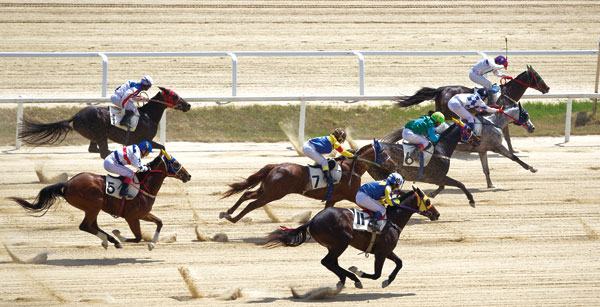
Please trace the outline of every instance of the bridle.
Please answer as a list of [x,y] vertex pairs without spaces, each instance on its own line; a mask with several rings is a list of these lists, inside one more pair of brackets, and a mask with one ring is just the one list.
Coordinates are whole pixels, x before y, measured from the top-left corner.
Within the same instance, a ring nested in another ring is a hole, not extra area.
[[417,200],[417,209],[398,204],[392,207],[396,207],[407,210],[412,211],[428,218],[432,216],[433,212],[429,211],[430,210],[432,206],[431,201],[428,206],[427,204],[428,198],[425,194],[421,198],[417,192],[418,191],[413,191],[414,195]]
[[[167,108],[173,108],[178,104],[181,99],[181,97],[169,89],[161,89],[161,94],[162,92],[164,99],[165,97],[165,101],[153,98],[148,101],[150,102],[154,102],[162,104],[167,106]],[[174,100],[173,96],[177,96],[177,99],[174,103],[173,100]]]
[[[179,173],[183,168],[181,164],[172,158],[168,158],[163,154],[161,161],[164,166],[164,170],[160,169],[151,169],[144,173],[144,177],[137,183],[144,189],[138,188],[133,185],[132,186],[139,190],[143,194],[154,199],[156,196],[149,193],[150,190],[145,183],[146,180],[151,173],[161,173],[166,174],[167,177],[173,177],[181,180]],[[180,165],[177,169],[172,165],[176,162]]]
[[[532,88],[541,92],[541,83],[544,81],[530,65],[527,65],[527,69],[526,73],[528,78],[529,83],[526,83],[514,78],[510,77],[511,76],[503,77],[501,80],[501,85],[505,85],[507,84],[506,80],[511,80],[530,88]],[[515,101],[511,99],[513,102]]]

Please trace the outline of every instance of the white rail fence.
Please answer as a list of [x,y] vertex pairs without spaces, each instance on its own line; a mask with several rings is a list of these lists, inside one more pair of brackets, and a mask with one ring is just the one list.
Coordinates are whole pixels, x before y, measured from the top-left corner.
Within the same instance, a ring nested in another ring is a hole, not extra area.
[[[300,102],[301,106],[299,122],[299,140],[304,140],[304,133],[306,102],[315,101],[395,101],[398,96],[365,96],[364,56],[453,56],[476,55],[479,51],[291,51],[267,52],[111,52],[97,53],[93,52],[85,53],[64,52],[52,53],[24,52],[0,52],[0,57],[8,57],[21,58],[25,57],[58,58],[99,57],[102,62],[102,97],[62,98],[57,97],[49,98],[0,98],[0,103],[17,103],[17,135],[23,116],[23,104],[31,103],[110,103],[107,93],[109,57],[218,57],[229,56],[232,61],[232,95],[223,97],[185,97],[188,102],[234,102],[243,101],[247,102],[258,101],[295,101]],[[243,56],[275,56],[280,57],[293,56],[297,57],[328,56],[355,56],[358,60],[359,95],[331,96],[237,96],[237,58]],[[565,142],[569,142],[571,123],[572,100],[578,98],[599,99],[598,89],[600,70],[600,41],[598,50],[533,51],[483,51],[487,53],[495,53],[513,55],[598,55],[594,93],[568,93],[537,95],[524,95],[523,99],[569,99],[566,112],[567,116],[565,127]],[[166,144],[166,116],[162,117],[159,136],[161,144]],[[21,147],[21,141],[17,137],[16,144],[17,149]]]

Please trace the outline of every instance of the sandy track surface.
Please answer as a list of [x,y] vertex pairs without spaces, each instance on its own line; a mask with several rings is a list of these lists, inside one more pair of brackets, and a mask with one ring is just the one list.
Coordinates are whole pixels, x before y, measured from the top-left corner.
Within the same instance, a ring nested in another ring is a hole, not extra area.
[[[105,173],[97,156],[85,152],[86,146],[39,148],[5,152],[0,155],[0,168],[3,175],[0,181],[0,239],[19,257],[27,259],[43,252],[49,252],[47,264],[15,264],[4,250],[0,251],[0,305],[46,306],[80,302],[94,302],[133,306],[239,305],[244,304],[279,306],[306,304],[291,297],[289,285],[302,292],[321,287],[333,287],[338,279],[319,263],[327,250],[312,241],[295,248],[267,249],[260,245],[266,234],[282,225],[293,227],[298,225],[291,217],[311,211],[313,215],[323,208],[321,202],[293,195],[271,204],[271,210],[282,222],[273,222],[263,210],[256,210],[236,225],[218,219],[218,213],[230,207],[236,199],[219,199],[227,184],[249,175],[267,163],[282,162],[308,163],[307,158],[298,157],[287,143],[259,144],[239,144],[169,143],[170,152],[192,173],[192,180],[185,184],[172,179],[166,180],[152,212],[163,219],[163,235],[177,234],[177,242],[160,244],[150,252],[144,244],[125,244],[123,249],[103,249],[96,237],[78,230],[83,213],[63,201],[43,217],[33,217],[3,197],[18,196],[33,199],[43,186],[35,175],[35,167],[42,167],[48,178],[66,171],[70,177],[82,171]],[[523,160],[540,169],[534,175],[507,159],[492,155],[490,162],[493,180],[500,188],[488,190],[476,155],[453,158],[449,175],[465,183],[475,197],[477,208],[469,207],[466,198],[458,189],[449,188],[433,200],[442,218],[434,223],[415,215],[403,233],[396,251],[405,265],[389,288],[381,289],[381,283],[394,267],[387,261],[381,280],[362,279],[365,289],[355,289],[350,282],[339,295],[326,301],[328,305],[343,306],[373,302],[380,306],[596,306],[600,303],[600,240],[599,167],[600,136],[574,137],[565,145],[560,138],[516,138],[515,143]],[[339,259],[342,267],[356,266],[365,271],[372,271],[373,256],[367,259],[351,248]],[[124,220],[101,213],[99,226],[107,231],[118,228],[127,238],[132,236]],[[199,292],[207,298],[193,299],[177,269],[181,266],[190,270]],[[195,233],[195,225],[205,237],[226,234],[230,242],[200,242]],[[241,289],[242,296],[234,302],[217,297]],[[154,225],[142,222],[142,229],[151,235]],[[418,184],[427,191],[433,191],[434,185]],[[341,202],[339,207],[353,207],[350,202]]]
[[[600,7],[591,1],[255,1],[154,1],[150,3],[135,1],[112,1],[108,2],[67,0],[63,1],[14,1],[0,3],[0,36],[3,40],[0,51],[17,52],[114,52],[137,51],[347,51],[356,50],[379,51],[476,51],[481,50],[504,51],[507,36],[510,50],[597,50]],[[238,95],[358,95],[358,62],[355,56],[341,57],[240,57],[238,67]],[[0,96],[63,97],[100,96],[102,63],[99,58],[58,59],[54,58],[0,58],[4,73],[0,75]],[[183,96],[231,96],[231,60],[227,57],[169,58],[120,58],[110,58],[108,82],[109,91],[128,79],[138,79],[144,74],[152,75],[158,84],[175,89]],[[368,56],[365,60],[365,95],[411,94],[423,86],[434,87],[457,84],[474,85],[468,78],[468,70],[481,57],[474,55],[450,57],[399,56]],[[524,71],[527,64],[533,65],[555,93],[593,91],[597,56],[510,56],[508,73],[515,76]]]

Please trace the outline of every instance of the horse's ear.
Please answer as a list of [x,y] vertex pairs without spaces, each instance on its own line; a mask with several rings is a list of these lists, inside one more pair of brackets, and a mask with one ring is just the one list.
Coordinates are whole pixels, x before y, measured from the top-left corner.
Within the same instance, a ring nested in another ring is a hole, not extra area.
[[413,192],[414,190],[416,192],[418,188],[414,185],[412,185]]
[[160,149],[159,157],[167,154],[166,153],[164,150],[164,149]]
[[161,91],[165,91],[166,89],[166,88],[159,86],[158,87]]

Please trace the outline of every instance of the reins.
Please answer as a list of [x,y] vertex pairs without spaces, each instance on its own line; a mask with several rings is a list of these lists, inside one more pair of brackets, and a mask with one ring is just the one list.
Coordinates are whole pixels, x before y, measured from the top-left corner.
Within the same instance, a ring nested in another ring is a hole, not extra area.
[[172,175],[172,174],[168,172],[166,163],[161,158],[161,161],[165,167],[165,171],[156,169],[156,170],[152,169],[148,170],[142,180],[137,183],[148,191],[144,191],[144,190],[139,188],[134,185],[131,185],[144,195],[149,197],[152,198],[156,198],[156,195],[153,195],[149,193],[150,189],[147,187],[145,183],[144,183],[150,174],[151,173],[163,173],[170,177],[179,178],[178,174]]

